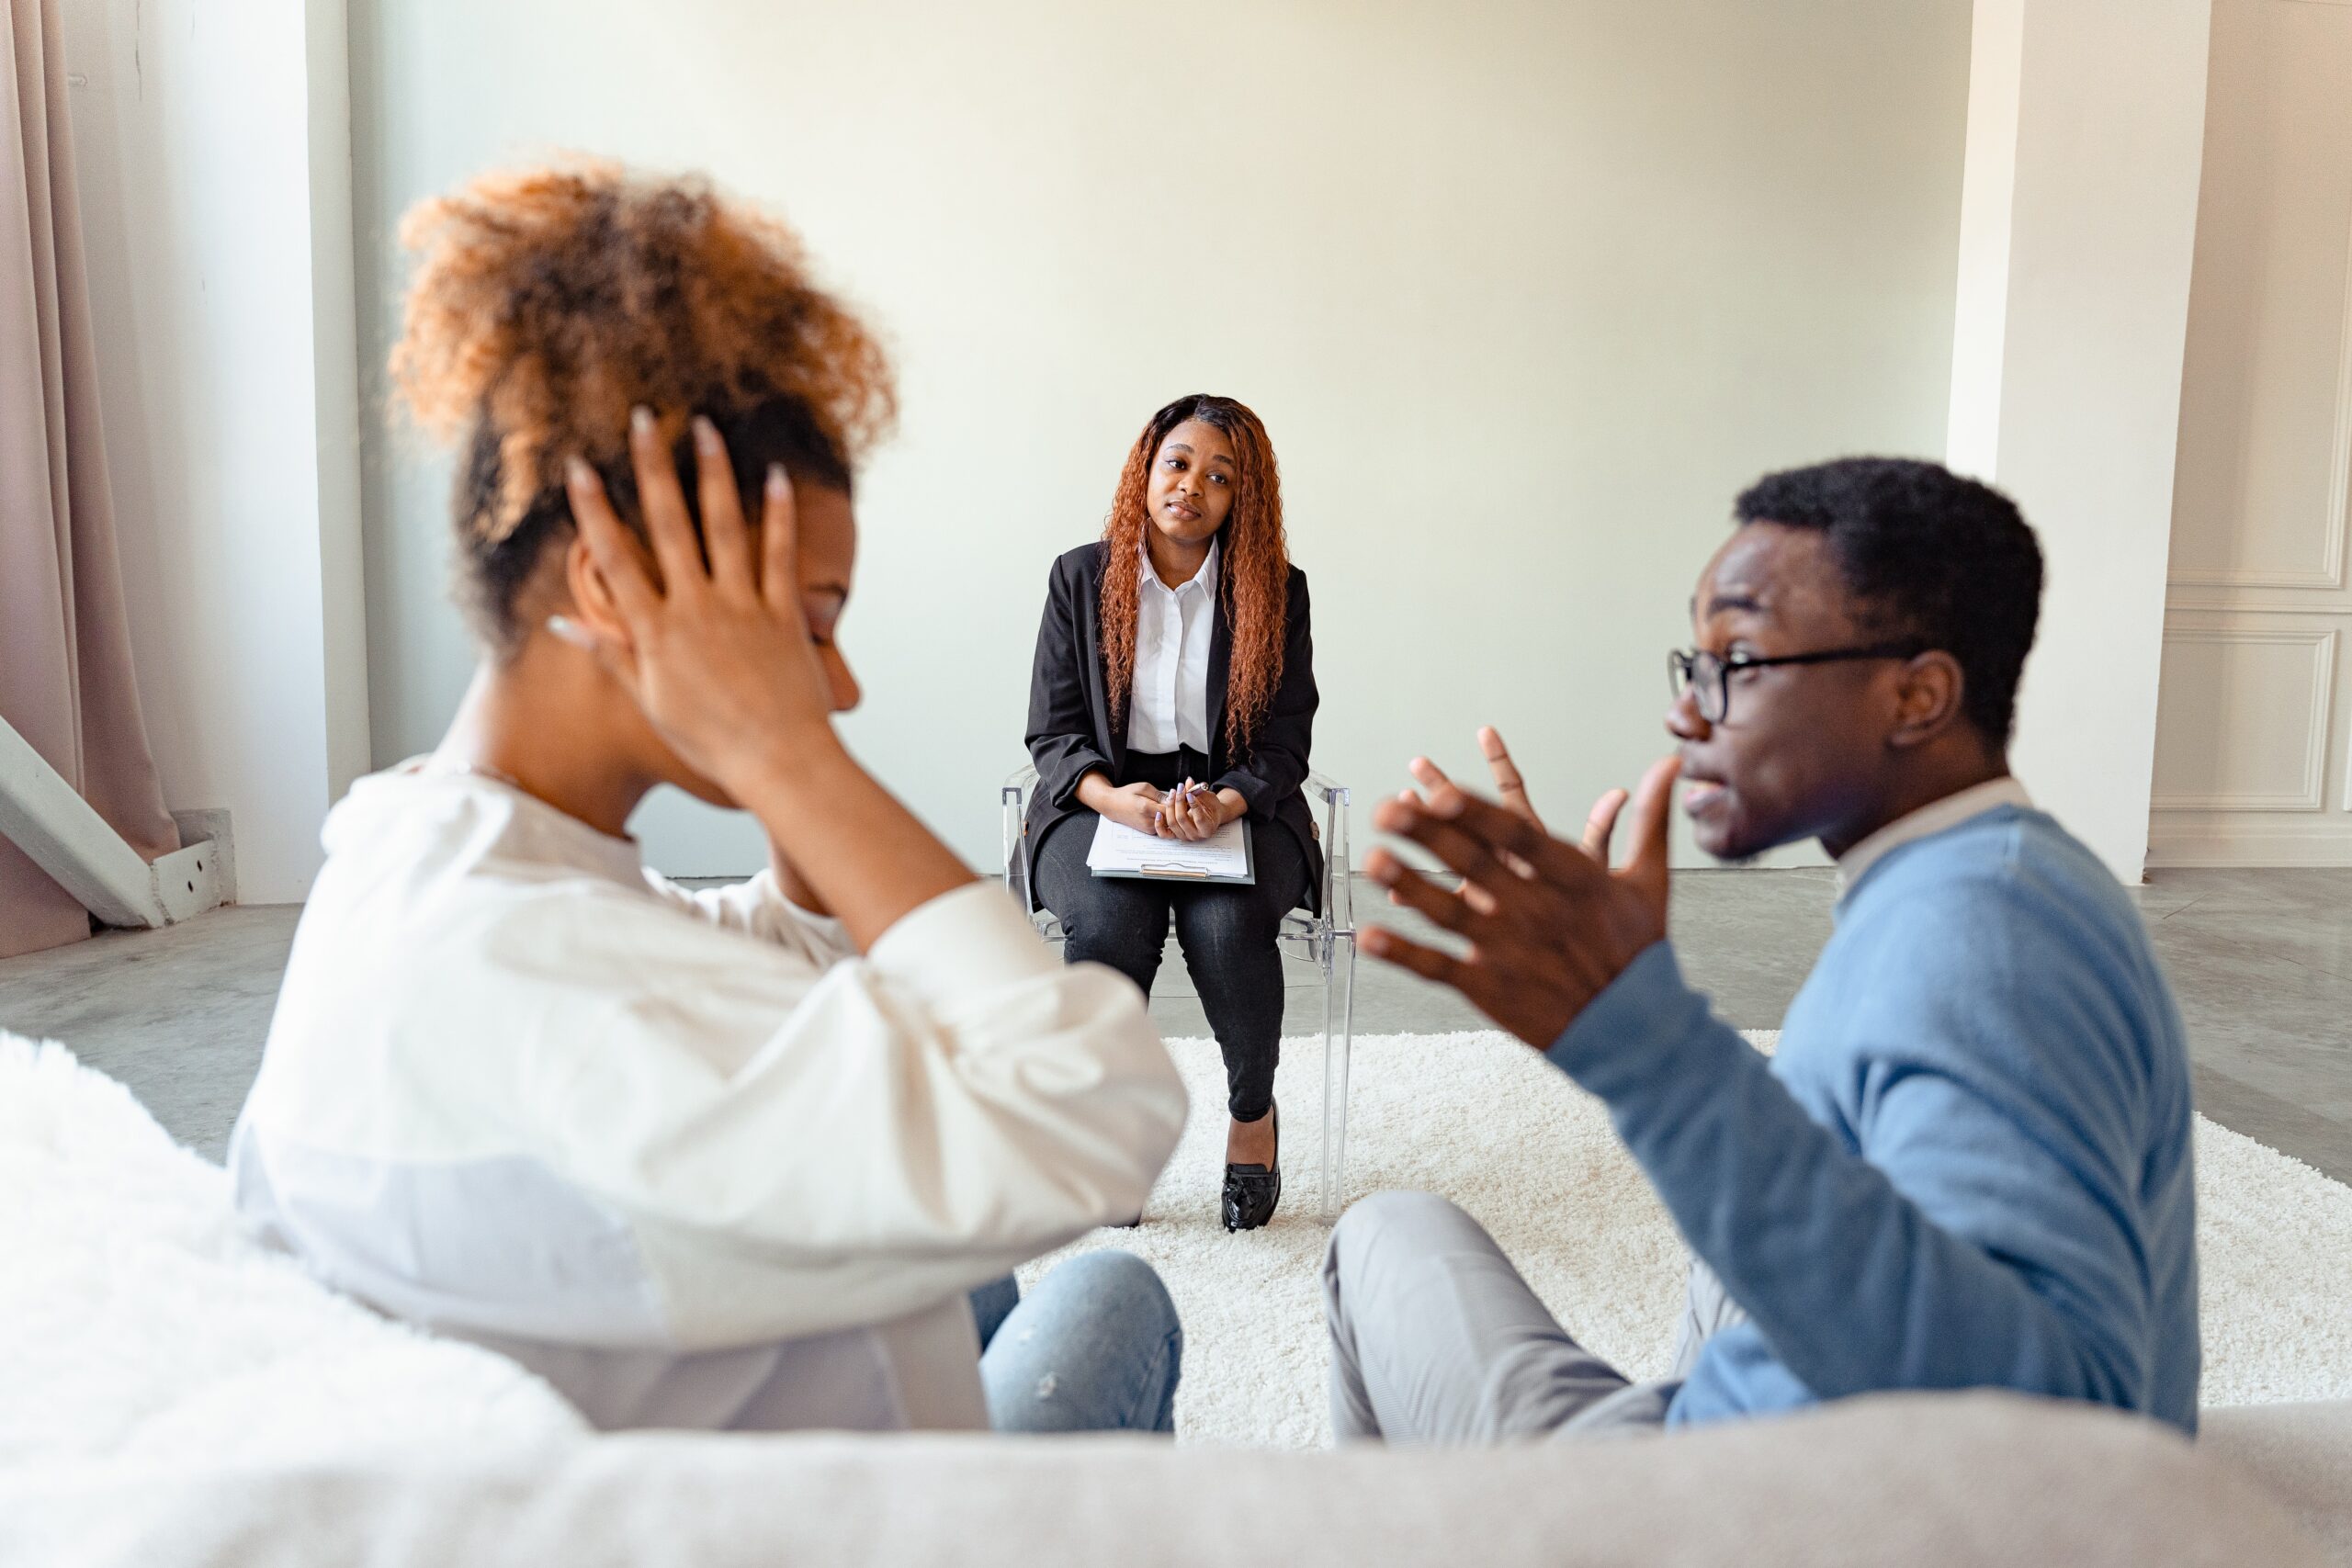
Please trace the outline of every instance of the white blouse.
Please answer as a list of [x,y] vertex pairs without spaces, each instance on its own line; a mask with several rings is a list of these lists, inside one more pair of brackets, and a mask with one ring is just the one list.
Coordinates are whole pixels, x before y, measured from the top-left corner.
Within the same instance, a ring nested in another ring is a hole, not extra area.
[[539,1371],[601,1427],[985,1427],[967,1291],[1096,1226],[1136,1213],[1182,1131],[1186,1095],[1133,986],[1098,965],[1063,966],[998,887],[974,883],[917,908],[857,956],[836,924],[793,907],[767,874],[741,886],[691,894],[644,870],[637,849],[500,783],[413,763],[358,782],[326,823],[327,859],[299,926],[260,1072],[232,1138],[232,1170],[241,1209],[334,1285],[395,1316],[490,1345]]
[[1146,545],[1140,580],[1136,652],[1127,741],[1129,750],[1148,754],[1173,753],[1182,746],[1204,753],[1209,750],[1207,688],[1209,656],[1214,626],[1220,544],[1214,542],[1194,578],[1170,590],[1153,570]]

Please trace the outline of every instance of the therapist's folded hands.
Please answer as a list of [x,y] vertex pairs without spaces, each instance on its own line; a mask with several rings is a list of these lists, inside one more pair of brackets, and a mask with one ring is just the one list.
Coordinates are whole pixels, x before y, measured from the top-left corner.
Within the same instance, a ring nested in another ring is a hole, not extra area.
[[1166,825],[1162,793],[1148,784],[1139,783],[1107,789],[1096,808],[1100,814],[1136,830],[1157,837],[1170,837]]
[[[1425,794],[1408,790],[1374,807],[1376,828],[1417,843],[1464,879],[1459,891],[1442,887],[1382,847],[1367,853],[1366,878],[1388,889],[1390,903],[1416,910],[1469,944],[1460,957],[1375,926],[1361,938],[1366,953],[1457,990],[1502,1027],[1538,1049],[1546,1048],[1637,955],[1666,935],[1668,809],[1679,760],[1669,757],[1652,766],[1633,795],[1612,789],[1596,804],[1578,843],[1556,840],[1544,831],[1499,735],[1488,728],[1479,739],[1505,804],[1464,792],[1425,758],[1411,767]],[[1623,868],[1609,869],[1610,844],[1618,818],[1630,801],[1631,852]]]
[[1188,777],[1179,787],[1169,792],[1165,811],[1169,836],[1183,841],[1199,841],[1212,836],[1223,823],[1219,802],[1212,793]]
[[1105,773],[1093,770],[1081,778],[1076,791],[1077,802],[1108,819],[1153,837],[1183,841],[1199,841],[1212,837],[1227,822],[1247,814],[1247,801],[1236,790],[1215,791],[1188,778],[1177,789],[1163,791],[1145,782],[1114,787]]
[[1168,836],[1188,841],[1201,841],[1215,836],[1226,824],[1248,815],[1248,800],[1236,789],[1215,790],[1188,779],[1177,790],[1170,792],[1167,807]]

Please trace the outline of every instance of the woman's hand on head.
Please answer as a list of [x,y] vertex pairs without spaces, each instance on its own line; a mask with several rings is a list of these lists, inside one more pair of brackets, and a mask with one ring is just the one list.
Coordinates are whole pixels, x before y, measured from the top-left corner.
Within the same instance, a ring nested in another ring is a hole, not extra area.
[[674,463],[649,415],[632,419],[631,454],[652,560],[619,522],[594,472],[575,461],[568,477],[571,505],[582,536],[570,563],[577,618],[601,664],[628,691],[676,758],[750,811],[768,832],[787,897],[811,896],[805,908],[829,909],[861,952],[912,910],[975,880],[956,856],[848,755],[829,725],[836,700],[846,701],[811,640],[792,486],[780,468],[771,469],[763,498],[762,536],[754,548],[720,437],[706,422],[695,422],[695,471],[703,536],[697,541]]
[[575,457],[569,465],[567,485],[571,511],[593,565],[591,596],[602,590],[602,603],[579,606],[594,651],[684,763],[741,796],[759,773],[831,741],[830,683],[816,654],[801,603],[796,513],[790,482],[780,465],[770,468],[756,555],[721,437],[707,420],[695,420],[697,493],[703,526],[699,543],[672,455],[649,412],[640,409],[631,421],[631,457],[658,581],[635,539],[620,521],[594,469]]

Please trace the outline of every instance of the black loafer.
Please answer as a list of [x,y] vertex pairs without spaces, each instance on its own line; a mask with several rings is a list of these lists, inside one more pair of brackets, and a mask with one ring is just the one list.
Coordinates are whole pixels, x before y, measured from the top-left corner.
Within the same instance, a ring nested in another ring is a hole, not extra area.
[[[1272,1217],[1280,1198],[1282,1181],[1278,1153],[1273,1166],[1227,1163],[1225,1169],[1221,1206],[1224,1227],[1229,1232],[1261,1228]],[[1279,1107],[1270,1112],[1275,1119],[1274,1131],[1279,1141]]]

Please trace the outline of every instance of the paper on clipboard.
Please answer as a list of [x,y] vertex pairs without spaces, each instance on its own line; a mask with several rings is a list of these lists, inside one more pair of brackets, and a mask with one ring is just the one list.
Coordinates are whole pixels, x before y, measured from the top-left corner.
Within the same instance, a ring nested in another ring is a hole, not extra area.
[[1155,837],[1102,818],[1088,853],[1088,866],[1098,875],[1162,877],[1175,879],[1247,882],[1253,880],[1247,839],[1247,819],[1239,817],[1225,824],[1206,840],[1188,841]]

